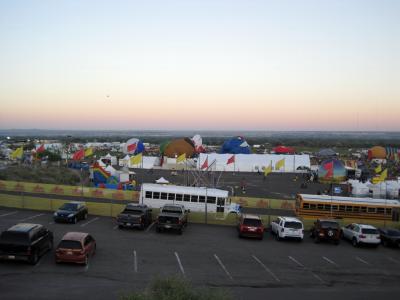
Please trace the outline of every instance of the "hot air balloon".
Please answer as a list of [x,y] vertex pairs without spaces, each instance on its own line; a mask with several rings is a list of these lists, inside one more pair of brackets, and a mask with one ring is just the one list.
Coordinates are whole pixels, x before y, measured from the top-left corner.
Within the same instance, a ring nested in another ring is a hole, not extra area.
[[190,138],[183,138],[181,139],[176,139],[169,142],[165,142],[160,145],[160,151],[163,155],[168,157],[173,158],[177,157],[185,153],[186,154],[186,158],[191,158],[196,153],[195,148],[195,146],[193,142]]
[[294,148],[290,147],[282,146],[278,146],[274,148],[273,147],[273,151],[277,154],[294,154],[295,152]]
[[375,146],[368,150],[368,158],[371,159],[385,159],[386,157],[386,149],[383,147],[379,146]]
[[130,138],[125,144],[123,148],[123,152],[126,154],[136,155],[137,154],[142,153],[145,149],[143,142],[136,138]]
[[225,154],[250,154],[251,150],[249,145],[243,137],[238,136],[230,139],[226,140],[222,146],[220,153]]
[[346,171],[345,167],[341,161],[336,159],[330,159],[323,161],[319,167],[318,172],[318,177],[320,182],[324,183],[328,183],[341,182],[346,180]]

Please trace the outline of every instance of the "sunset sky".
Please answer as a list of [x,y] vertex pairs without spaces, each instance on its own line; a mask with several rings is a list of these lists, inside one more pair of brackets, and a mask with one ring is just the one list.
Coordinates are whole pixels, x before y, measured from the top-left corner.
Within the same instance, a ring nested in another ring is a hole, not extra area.
[[349,0],[283,1],[221,1],[217,0],[181,1],[16,1],[0,0],[0,128],[81,129],[178,129],[255,130],[400,130],[400,1],[353,1]]

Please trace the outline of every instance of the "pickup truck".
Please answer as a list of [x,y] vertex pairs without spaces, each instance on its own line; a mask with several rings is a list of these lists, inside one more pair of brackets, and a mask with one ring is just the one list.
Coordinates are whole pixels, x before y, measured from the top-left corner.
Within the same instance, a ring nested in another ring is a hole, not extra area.
[[0,236],[0,259],[13,260],[24,260],[32,264],[36,264],[42,255],[53,248],[53,233],[41,225],[37,224],[20,223],[2,232]]
[[124,210],[117,216],[117,221],[119,229],[120,228],[128,227],[129,228],[137,227],[143,230],[146,227],[152,223],[152,209],[147,206],[148,205],[127,204]]
[[160,232],[166,229],[169,230],[169,229],[176,230],[181,235],[185,226],[186,228],[188,221],[188,213],[191,211],[186,209],[183,205],[175,205],[168,204],[170,205],[165,205],[161,207],[157,218],[156,225],[156,232]]

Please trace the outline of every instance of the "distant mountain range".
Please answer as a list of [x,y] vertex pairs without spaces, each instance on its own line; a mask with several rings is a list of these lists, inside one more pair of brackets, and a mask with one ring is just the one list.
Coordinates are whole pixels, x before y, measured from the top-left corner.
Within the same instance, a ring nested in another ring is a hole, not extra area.
[[176,131],[156,130],[111,130],[107,131],[97,130],[55,130],[33,129],[0,129],[0,137],[12,136],[17,137],[79,137],[112,137],[112,136],[127,137],[191,137],[198,133],[203,137],[212,137],[210,138],[220,137],[243,136],[249,138],[283,138],[325,139],[363,139],[396,140],[400,140],[400,132],[378,132],[334,131],[221,131],[199,130]]

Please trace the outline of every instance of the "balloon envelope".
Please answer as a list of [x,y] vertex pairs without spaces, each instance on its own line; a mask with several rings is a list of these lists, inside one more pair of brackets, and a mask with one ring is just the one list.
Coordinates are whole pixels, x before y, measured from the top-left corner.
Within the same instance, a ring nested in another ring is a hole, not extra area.
[[223,154],[250,154],[251,150],[249,145],[243,137],[238,136],[227,140],[223,144],[220,152]]
[[346,170],[343,164],[340,160],[334,159],[330,159],[323,161],[319,167],[318,172],[318,178],[320,182],[327,183],[334,183],[341,182],[346,180],[346,174],[347,176]]
[[135,138],[130,138],[125,144],[123,148],[123,152],[126,154],[128,154],[135,155],[143,152],[145,148],[143,144],[139,139]]
[[194,144],[192,140],[188,138],[184,138],[182,139],[178,139],[170,141],[168,144],[164,144],[160,145],[160,152],[164,154],[163,155],[168,157],[173,158],[177,157],[185,153],[186,154],[186,158],[192,158],[195,153],[195,148]]

